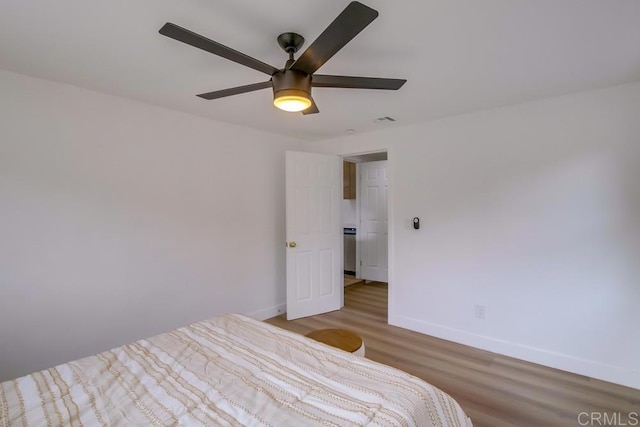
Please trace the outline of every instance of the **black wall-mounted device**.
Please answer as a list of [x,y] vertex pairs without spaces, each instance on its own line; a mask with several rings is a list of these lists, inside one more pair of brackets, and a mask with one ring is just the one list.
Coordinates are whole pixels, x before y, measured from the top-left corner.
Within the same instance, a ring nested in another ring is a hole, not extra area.
[[413,220],[413,228],[417,230],[418,229],[420,228],[420,221],[418,217],[414,217]]

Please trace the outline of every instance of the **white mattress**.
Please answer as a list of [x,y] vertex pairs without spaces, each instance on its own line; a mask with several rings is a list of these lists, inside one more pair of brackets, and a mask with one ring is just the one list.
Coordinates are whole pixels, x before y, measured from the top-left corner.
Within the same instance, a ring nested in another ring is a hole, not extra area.
[[152,425],[157,426],[194,425],[243,425],[302,426],[306,425],[467,426],[472,424],[454,399],[420,379],[398,370],[327,346],[304,337],[241,315],[225,315],[92,356],[0,384],[0,425],[64,425],[74,426]]

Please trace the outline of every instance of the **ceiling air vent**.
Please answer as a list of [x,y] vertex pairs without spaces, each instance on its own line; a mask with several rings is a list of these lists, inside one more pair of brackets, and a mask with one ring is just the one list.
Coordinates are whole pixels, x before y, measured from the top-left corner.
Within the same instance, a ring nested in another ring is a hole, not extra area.
[[393,118],[388,116],[384,116],[386,117],[381,117],[374,120],[375,123],[395,122],[397,120]]

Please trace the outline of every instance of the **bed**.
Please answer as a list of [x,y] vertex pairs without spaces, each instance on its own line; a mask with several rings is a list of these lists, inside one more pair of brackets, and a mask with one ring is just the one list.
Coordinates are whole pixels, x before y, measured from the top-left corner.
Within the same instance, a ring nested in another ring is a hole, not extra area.
[[249,425],[294,426],[317,425],[446,426],[470,426],[471,422],[454,399],[420,379],[398,370],[330,347],[302,336],[239,314],[228,314],[162,334],[89,357],[64,364],[10,381],[0,383],[0,425],[63,425],[67,426],[120,425],[166,426],[187,425]]

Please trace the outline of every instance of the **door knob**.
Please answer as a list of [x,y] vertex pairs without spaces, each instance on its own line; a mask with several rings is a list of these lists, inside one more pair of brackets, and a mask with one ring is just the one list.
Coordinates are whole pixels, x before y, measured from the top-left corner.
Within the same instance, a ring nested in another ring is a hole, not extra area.
[[295,248],[297,245],[295,241],[292,241],[288,243],[288,246],[292,248]]

